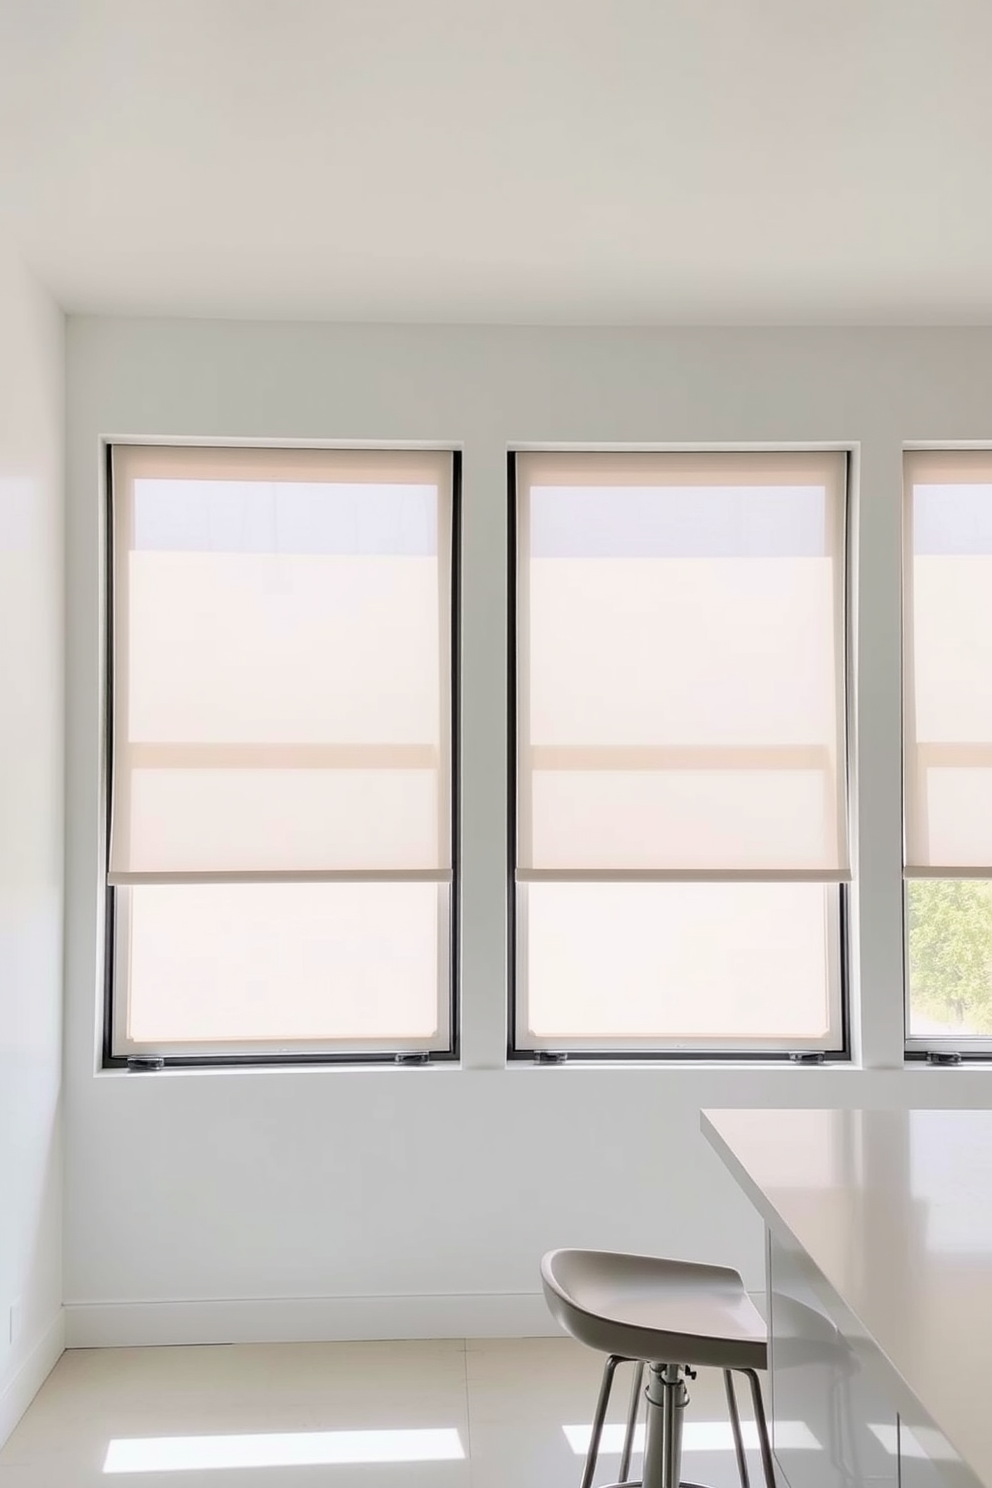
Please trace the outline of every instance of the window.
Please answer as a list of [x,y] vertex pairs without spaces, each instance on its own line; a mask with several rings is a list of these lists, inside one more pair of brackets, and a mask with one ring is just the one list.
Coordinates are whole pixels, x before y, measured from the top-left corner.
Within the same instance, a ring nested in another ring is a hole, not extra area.
[[111,451],[111,799],[108,884],[114,947],[108,1058],[153,1055],[169,1059],[388,1057],[407,1051],[453,1051],[454,891],[453,699],[455,502],[451,453],[117,446]]
[[904,700],[905,748],[905,855],[908,988],[907,1031],[910,1048],[958,1048],[977,1052],[992,1046],[992,687],[992,450],[911,451],[905,455]]
[[846,456],[839,452],[732,454],[526,453],[514,459],[515,481],[515,1047],[516,1051],[840,1051],[843,1046],[841,884],[849,877],[846,792],[845,603]]

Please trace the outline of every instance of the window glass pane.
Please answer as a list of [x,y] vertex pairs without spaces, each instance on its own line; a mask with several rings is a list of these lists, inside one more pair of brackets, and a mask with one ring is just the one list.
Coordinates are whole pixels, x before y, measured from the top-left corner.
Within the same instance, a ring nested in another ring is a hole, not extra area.
[[538,883],[519,887],[519,992],[523,999],[523,1038],[539,1045],[565,1045],[571,1040],[635,1042],[666,1039],[693,1044],[737,1040],[750,1044],[840,1046],[837,939],[838,886],[803,883]]
[[531,487],[531,555],[544,558],[741,557],[823,556],[830,551],[826,494],[822,487],[797,485],[762,487],[656,485],[584,487],[537,485]]
[[422,1046],[438,1040],[439,985],[447,977],[446,886],[420,883],[272,883],[268,884],[140,885],[126,889],[127,943],[120,948],[128,969],[127,1035],[133,1043],[152,1045],[324,1042],[356,1041],[368,1045],[415,1039]]
[[907,883],[908,1031],[911,1038],[952,1038],[958,1040],[992,1037],[992,881],[968,879],[921,879]]
[[432,556],[437,553],[437,488],[397,483],[388,485],[331,483],[323,480],[292,483],[282,481],[137,478],[134,484],[134,547],[139,550]]
[[966,480],[959,484],[916,481],[913,486],[913,517],[914,551],[920,556],[992,555],[992,483],[977,483]]

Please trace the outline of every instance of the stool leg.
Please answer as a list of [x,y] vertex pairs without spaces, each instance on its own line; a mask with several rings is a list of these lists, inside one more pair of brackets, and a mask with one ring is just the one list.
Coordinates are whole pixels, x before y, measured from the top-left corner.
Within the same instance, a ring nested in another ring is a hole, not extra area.
[[636,1361],[632,1383],[627,1423],[618,1479],[618,1483],[625,1484],[629,1481],[629,1472],[633,1450],[634,1438],[639,1410],[644,1368],[643,1361]]
[[611,1355],[607,1358],[604,1368],[599,1396],[595,1414],[585,1466],[580,1488],[591,1488],[595,1474],[603,1429],[610,1398],[615,1371],[619,1363],[624,1362],[620,1356]]
[[751,1390],[766,1488],[775,1488],[775,1473],[759,1378],[754,1368],[741,1371],[747,1376]]
[[749,1477],[738,1406],[732,1372],[724,1369],[723,1373],[728,1409],[738,1466],[741,1488],[750,1488]]

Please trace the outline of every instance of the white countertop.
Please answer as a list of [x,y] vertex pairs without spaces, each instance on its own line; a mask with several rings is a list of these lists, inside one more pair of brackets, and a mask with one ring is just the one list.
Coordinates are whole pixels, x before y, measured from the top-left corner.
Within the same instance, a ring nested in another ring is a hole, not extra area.
[[875,1344],[893,1379],[893,1407],[906,1412],[908,1396],[984,1488],[992,1488],[992,1111],[756,1110],[704,1111],[702,1130],[770,1227],[789,1233]]

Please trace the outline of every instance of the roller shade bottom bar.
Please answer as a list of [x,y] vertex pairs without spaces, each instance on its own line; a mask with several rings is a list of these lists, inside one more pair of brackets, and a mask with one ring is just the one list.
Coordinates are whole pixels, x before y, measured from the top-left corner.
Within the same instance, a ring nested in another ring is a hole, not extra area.
[[853,879],[849,868],[835,869],[822,868],[802,869],[775,868],[755,869],[524,869],[516,870],[516,882],[521,883],[589,883],[740,882],[773,883],[781,882],[846,883]]
[[113,871],[108,874],[107,883],[112,886],[163,885],[281,883],[427,883],[450,884],[453,876],[451,869],[374,869],[362,870],[343,869],[339,870],[285,870],[233,871],[131,872]]

